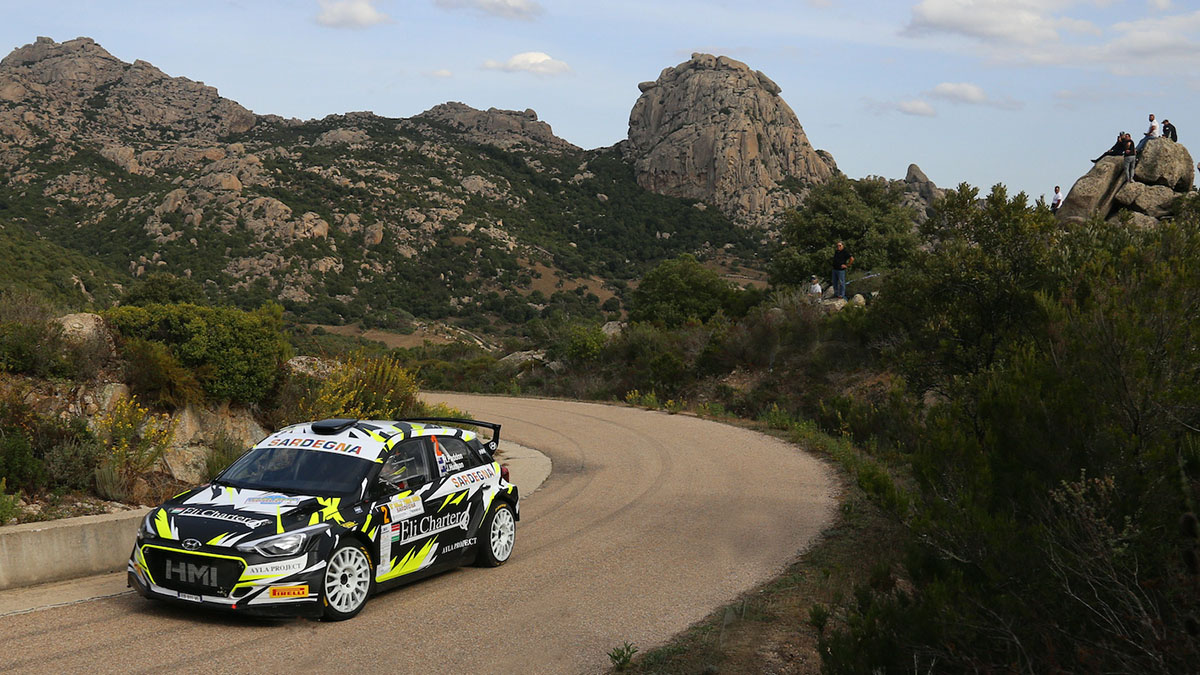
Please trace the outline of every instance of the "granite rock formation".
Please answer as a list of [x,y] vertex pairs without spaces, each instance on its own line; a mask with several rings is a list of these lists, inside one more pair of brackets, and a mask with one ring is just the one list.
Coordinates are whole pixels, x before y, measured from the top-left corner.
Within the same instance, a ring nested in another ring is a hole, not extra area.
[[621,149],[634,165],[639,185],[661,194],[704,201],[743,224],[769,228],[784,210],[800,204],[804,186],[825,181],[837,170],[830,155],[812,148],[794,112],[780,96],[780,87],[762,73],[728,57],[696,53],[689,61],[664,69],[656,81],[639,84],[642,93],[631,111],[628,138]]
[[485,111],[478,110],[460,102],[450,102],[438,105],[411,119],[408,123],[418,123],[424,120],[442,123],[464,134],[473,142],[492,145],[508,150],[533,150],[556,153],[578,151],[578,147],[554,135],[550,125],[538,119],[537,113],[530,108],[522,112],[492,108]]
[[0,128],[16,132],[37,130],[66,135],[79,134],[86,138],[105,137],[117,129],[136,129],[146,137],[168,139],[183,135],[209,139],[250,130],[258,117],[233,101],[220,97],[215,88],[181,77],[171,78],[149,63],[139,60],[129,64],[114,57],[91,39],[83,37],[61,43],[40,36],[36,42],[16,49],[0,62],[0,102],[6,103],[0,113]]
[[1165,138],[1149,140],[1140,155],[1133,182],[1126,182],[1122,157],[1104,157],[1086,174],[1076,181],[1057,213],[1058,218],[1065,222],[1081,222],[1097,215],[1109,221],[1119,221],[1124,215],[1136,226],[1146,227],[1155,225],[1158,219],[1169,214],[1172,204],[1192,187],[1194,178],[1192,157],[1185,146]]

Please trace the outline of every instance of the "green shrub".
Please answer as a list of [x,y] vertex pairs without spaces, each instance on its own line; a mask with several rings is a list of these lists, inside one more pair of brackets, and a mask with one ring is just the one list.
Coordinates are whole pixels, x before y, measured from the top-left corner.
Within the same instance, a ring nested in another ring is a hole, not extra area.
[[11,487],[37,493],[45,484],[46,472],[42,463],[35,455],[29,437],[17,430],[0,430],[0,476],[8,479]]
[[122,336],[160,343],[185,367],[190,369],[210,399],[255,403],[266,397],[273,389],[284,361],[290,356],[291,351],[282,332],[282,309],[277,305],[269,305],[252,312],[225,307],[204,307],[187,304],[172,305],[149,305],[145,307],[120,307],[107,312],[106,316]]
[[131,338],[125,342],[124,349],[126,360],[125,378],[133,393],[159,407],[172,410],[199,403],[204,397],[204,390],[194,373],[183,366],[166,345],[138,338]]
[[20,510],[18,504],[19,496],[15,494],[7,494],[7,478],[0,476],[0,526],[2,526],[19,515]]
[[49,486],[53,488],[60,487],[72,490],[87,491],[93,486],[94,475],[104,451],[103,445],[96,438],[80,438],[76,437],[55,445],[45,451],[44,464]]
[[344,361],[340,367],[312,393],[300,401],[293,422],[308,420],[339,417],[363,419],[396,419],[414,415],[420,410],[417,399],[418,385],[415,376],[392,357],[367,355],[360,352]]
[[94,478],[96,492],[101,497],[108,500],[122,502],[126,500],[129,494],[129,486],[112,460],[106,459],[96,468]]
[[52,320],[56,313],[51,306],[32,292],[7,290],[0,294],[0,371],[23,374],[39,377],[65,377],[71,373],[71,365],[65,356],[61,326]]

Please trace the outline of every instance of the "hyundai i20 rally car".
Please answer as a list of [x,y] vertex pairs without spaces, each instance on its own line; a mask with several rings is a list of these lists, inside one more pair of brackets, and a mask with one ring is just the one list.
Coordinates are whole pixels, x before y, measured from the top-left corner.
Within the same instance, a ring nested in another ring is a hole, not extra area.
[[[209,484],[184,492],[149,512],[142,524],[128,565],[128,584],[147,597],[267,615],[307,614],[337,621],[355,616],[375,591],[471,562],[493,567],[505,563],[513,549],[519,506],[518,489],[508,481],[507,469],[493,459],[501,425],[470,420],[434,419],[387,421],[331,419],[287,427],[267,437],[241,456]],[[455,426],[491,428],[490,441]]]

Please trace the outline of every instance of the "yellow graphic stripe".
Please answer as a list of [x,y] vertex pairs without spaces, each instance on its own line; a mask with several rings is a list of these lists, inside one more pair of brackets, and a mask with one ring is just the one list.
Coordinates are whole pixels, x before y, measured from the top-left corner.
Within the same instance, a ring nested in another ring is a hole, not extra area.
[[277,504],[276,515],[277,533],[283,533],[284,529],[282,525],[281,516],[281,507]]
[[231,533],[223,533],[218,535],[207,542],[207,545],[220,545],[221,540],[228,536]]
[[326,498],[317,497],[317,501],[322,507],[320,514],[322,523],[323,522],[331,519],[340,524],[345,520],[338,511],[340,503],[340,498],[336,497]]
[[394,558],[392,569],[387,573],[379,577],[377,581],[382,581],[418,571],[424,567],[433,557],[433,553],[436,543],[436,536],[427,542],[419,551],[414,547],[398,562]]
[[320,516],[318,512],[313,512],[310,517],[308,525],[317,525],[320,521]]
[[368,529],[371,523],[373,514],[369,512],[367,516],[363,523],[362,530],[365,531]]
[[160,508],[155,516],[154,523],[156,531],[159,537],[165,539],[174,539],[170,525],[167,512]]
[[463,491],[455,495],[454,493],[447,495],[443,503],[439,508],[439,512],[445,509],[448,505],[460,503],[469,491]]

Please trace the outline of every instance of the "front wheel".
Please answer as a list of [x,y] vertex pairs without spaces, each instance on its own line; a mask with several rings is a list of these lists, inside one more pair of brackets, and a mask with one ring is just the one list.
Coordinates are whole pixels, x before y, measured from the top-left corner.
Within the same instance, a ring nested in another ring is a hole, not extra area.
[[476,560],[481,566],[494,567],[504,564],[510,556],[515,542],[515,520],[511,506],[507,503],[499,502],[483,524],[483,532],[486,538],[480,543],[480,550]]
[[368,552],[362,545],[354,541],[347,541],[336,547],[329,559],[324,577],[323,618],[332,621],[339,621],[351,618],[358,614],[367,603],[373,584],[373,570]]

